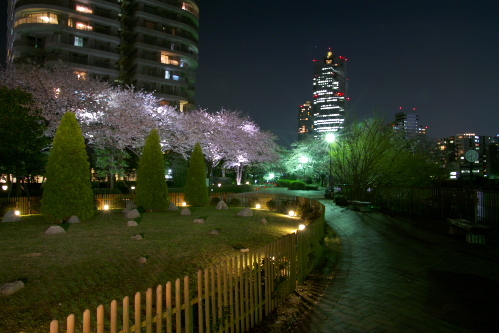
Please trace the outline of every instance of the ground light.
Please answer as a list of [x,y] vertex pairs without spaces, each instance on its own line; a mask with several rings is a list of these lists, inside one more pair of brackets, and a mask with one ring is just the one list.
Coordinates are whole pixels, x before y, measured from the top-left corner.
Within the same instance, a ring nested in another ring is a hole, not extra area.
[[20,216],[21,215],[19,210],[16,210],[15,213],[16,216]]
[[8,186],[6,185],[2,185],[2,190],[6,191],[8,188]]
[[183,201],[182,206],[186,206],[187,205],[185,201],[184,203]]
[[261,205],[260,204],[256,204],[255,207],[256,209],[260,209],[261,207]]
[[299,230],[304,230],[305,229],[305,225],[304,224],[300,224],[299,226]]
[[293,211],[289,211],[288,214],[291,218],[292,217],[296,216],[296,213]]
[[109,210],[109,205],[104,205],[103,209],[105,210]]

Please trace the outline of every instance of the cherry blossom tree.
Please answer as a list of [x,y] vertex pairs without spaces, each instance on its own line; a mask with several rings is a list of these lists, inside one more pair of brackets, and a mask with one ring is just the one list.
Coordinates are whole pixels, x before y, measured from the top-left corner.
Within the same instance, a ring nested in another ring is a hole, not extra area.
[[32,94],[34,102],[32,108],[41,110],[40,114],[47,123],[46,132],[47,136],[53,136],[62,116],[67,112],[75,113],[83,132],[86,142],[99,152],[97,157],[99,168],[114,174],[124,167],[123,161],[127,155],[122,153],[125,149],[139,156],[149,131],[154,128],[158,129],[163,149],[167,149],[180,154],[186,158],[191,154],[196,143],[199,142],[205,155],[210,177],[217,164],[236,169],[238,183],[241,182],[243,169],[248,165],[276,159],[275,146],[275,136],[270,133],[264,132],[250,119],[238,111],[222,110],[212,113],[202,109],[184,113],[168,106],[161,106],[158,99],[151,93],[138,90],[131,86],[114,86],[97,78],[87,77],[80,73],[76,73],[64,64],[58,64],[49,68],[26,64],[18,64],[0,72],[0,82],[13,88],[20,88]]
[[96,79],[79,75],[69,68],[61,63],[51,67],[43,67],[36,65],[19,63],[0,72],[0,80],[3,85],[24,90],[32,94],[34,102],[32,106],[34,110],[38,109],[41,110],[41,116],[47,121],[47,127],[46,132],[48,136],[53,136],[62,117],[68,111],[74,112],[78,115],[83,112],[91,112],[96,113],[101,110],[100,100],[99,96],[110,87],[109,83],[100,81]]
[[210,178],[215,167],[221,163],[226,167],[236,169],[237,184],[241,184],[243,168],[253,163],[260,163],[277,158],[275,141],[276,137],[270,133],[264,132],[249,117],[245,116],[239,111],[227,110],[223,109],[213,113],[200,109],[183,114],[179,117],[176,128],[168,144],[175,151],[187,157],[193,149],[194,145],[199,141],[208,164]]
[[257,124],[247,117],[240,119],[239,125],[230,129],[227,138],[232,144],[230,150],[225,157],[225,161],[224,166],[232,168],[236,171],[236,181],[239,186],[242,182],[242,176],[245,167],[255,164],[279,160],[278,147],[275,142],[277,137],[271,133],[262,131]]
[[177,113],[174,108],[167,106],[160,106],[159,100],[151,93],[138,90],[131,86],[114,86],[91,77],[85,77],[75,72],[62,64],[51,67],[42,67],[29,64],[17,64],[0,72],[0,81],[5,85],[19,88],[32,94],[34,102],[33,111],[40,109],[40,115],[46,121],[46,136],[53,136],[60,120],[65,113],[70,111],[75,113],[82,129],[86,141],[97,151],[97,165],[104,172],[111,174],[121,173],[126,166],[124,162],[128,155],[124,152],[125,148],[138,156],[146,138],[151,128],[158,128],[162,133],[164,138],[168,138],[168,133],[172,133]]

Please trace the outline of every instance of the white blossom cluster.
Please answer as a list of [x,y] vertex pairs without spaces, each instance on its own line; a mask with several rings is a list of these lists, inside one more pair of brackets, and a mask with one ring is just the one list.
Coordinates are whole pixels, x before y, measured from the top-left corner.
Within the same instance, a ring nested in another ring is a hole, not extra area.
[[260,129],[258,125],[238,111],[222,110],[212,113],[202,109],[189,112],[181,112],[170,106],[161,106],[160,100],[151,93],[139,90],[132,86],[123,86],[101,81],[97,78],[83,77],[62,64],[48,68],[27,64],[17,64],[0,72],[0,84],[12,88],[19,88],[31,93],[35,103],[32,107],[41,110],[41,114],[47,124],[47,136],[53,136],[62,117],[67,112],[75,112],[87,142],[95,148],[110,152],[122,151],[126,148],[139,155],[146,138],[152,129],[158,129],[164,149],[179,153],[187,158],[192,151],[196,142],[200,142],[210,169],[223,162],[225,168],[234,168],[237,172],[237,181],[241,181],[243,168],[248,165],[277,159],[275,136]]

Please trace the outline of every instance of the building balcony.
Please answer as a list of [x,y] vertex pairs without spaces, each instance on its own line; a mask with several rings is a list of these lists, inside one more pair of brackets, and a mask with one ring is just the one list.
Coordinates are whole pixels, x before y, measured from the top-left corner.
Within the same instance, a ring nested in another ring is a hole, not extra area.
[[114,43],[112,44],[108,42],[105,43],[94,40],[86,41],[82,46],[78,46],[74,45],[74,42],[69,41],[69,36],[63,36],[66,38],[60,38],[52,37],[48,38],[45,42],[45,50],[48,51],[62,49],[76,52],[80,52],[93,55],[103,56],[116,59],[117,62],[120,53],[116,50],[118,45]]
[[[70,8],[74,9],[76,2],[73,0],[18,0],[13,8],[16,10],[21,7],[25,6],[36,5],[43,5],[41,6],[37,6],[37,8],[44,6],[57,6],[66,8]],[[118,0],[101,0],[102,2],[106,2],[114,8],[120,9],[120,5]]]
[[145,81],[149,82],[153,82],[170,86],[175,86],[184,89],[189,87],[188,83],[186,79],[182,77],[178,77],[178,79],[165,79],[164,74],[156,73],[146,73],[148,74],[140,73],[134,73],[132,72],[129,77],[133,80],[137,80],[143,82]]
[[[98,72],[113,73],[118,75],[118,71],[116,68],[116,61],[113,59],[108,59],[104,60],[91,58],[86,55],[57,54],[56,53],[45,56],[45,63],[50,62],[54,62],[61,61],[71,67],[78,67],[87,70],[91,72]],[[76,65],[82,65],[85,67],[78,66]]]
[[158,20],[163,21],[166,19],[170,21],[171,23],[189,30],[193,29],[193,31],[197,33],[199,30],[199,26],[193,20],[183,16],[178,16],[177,14],[170,11],[157,8],[151,8],[148,6],[144,6],[141,8],[136,10],[135,14],[138,16],[147,17]]

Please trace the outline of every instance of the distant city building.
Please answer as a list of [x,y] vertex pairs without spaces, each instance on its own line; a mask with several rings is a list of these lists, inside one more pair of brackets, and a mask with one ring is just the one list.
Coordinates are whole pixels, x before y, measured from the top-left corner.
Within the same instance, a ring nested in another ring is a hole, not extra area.
[[[425,135],[428,127],[419,125],[419,115],[415,113],[399,112],[395,114],[395,120],[392,125],[395,130],[399,130],[403,131],[406,137],[417,135]],[[414,107],[413,111],[417,110]],[[399,108],[402,110],[402,107]]]
[[339,131],[344,128],[345,114],[348,99],[347,95],[346,58],[341,56],[337,56],[329,49],[326,56],[320,60],[315,60],[314,76],[313,81],[313,130],[314,136],[325,135],[323,134]]
[[489,144],[485,148],[485,153],[487,165],[487,174],[490,179],[494,179],[499,180],[499,135],[495,136],[497,137],[492,137]]
[[298,140],[300,141],[305,139],[312,133],[313,129],[313,123],[312,104],[311,100],[307,102],[300,106],[299,110],[298,121]]
[[[477,177],[488,177],[492,179],[499,179],[499,156],[498,152],[499,144],[499,137],[492,138],[489,136],[479,136],[474,133],[467,133],[465,134],[459,134],[447,138],[439,139],[437,143],[440,154],[440,166],[449,170],[449,179],[469,179],[471,172]],[[466,153],[470,150],[475,150],[478,154],[478,159],[473,162],[469,162],[466,158]]]
[[117,0],[8,0],[7,63],[11,64],[21,60],[29,59],[40,64],[49,65],[61,60],[83,76],[97,76],[104,80],[122,82],[149,91],[153,91],[166,104],[177,106],[180,110],[194,108],[194,96],[195,70],[198,65],[199,0],[165,0],[159,1],[139,0],[128,2]]

